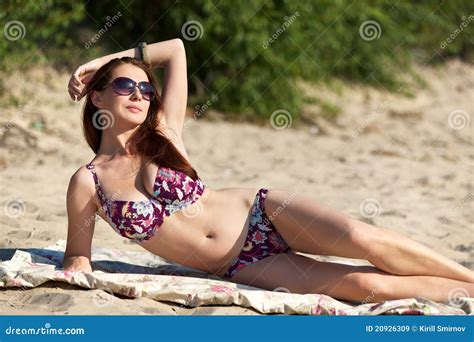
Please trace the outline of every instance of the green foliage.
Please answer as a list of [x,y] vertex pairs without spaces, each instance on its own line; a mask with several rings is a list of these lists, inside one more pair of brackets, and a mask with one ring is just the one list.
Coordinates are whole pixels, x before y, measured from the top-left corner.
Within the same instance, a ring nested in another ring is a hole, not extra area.
[[[140,41],[154,42],[180,37],[186,45],[191,106],[212,102],[210,108],[224,111],[229,118],[268,119],[275,110],[282,109],[289,111],[296,120],[305,102],[304,95],[294,81],[299,78],[311,82],[326,82],[334,79],[372,85],[403,93],[410,93],[400,76],[406,72],[418,83],[422,82],[415,70],[409,69],[413,61],[423,64],[441,62],[447,57],[456,56],[470,60],[474,48],[469,39],[474,36],[474,2],[467,0],[457,0],[438,2],[423,0],[411,3],[392,0],[325,0],[293,1],[289,0],[257,1],[197,1],[179,2],[167,0],[154,2],[122,0],[89,1],[83,4],[65,1],[9,1],[3,4],[0,18],[3,25],[10,20],[21,20],[27,28],[25,38],[15,41],[0,40],[0,53],[9,57],[28,51],[27,58],[34,56],[34,51],[46,43],[48,47],[45,51],[55,51],[49,56],[62,56],[58,52],[68,50],[76,56],[93,58],[100,54],[120,51],[135,46]],[[102,28],[107,19],[119,12],[123,14],[91,48],[85,48],[85,43]],[[338,107],[322,99],[315,99],[324,116],[335,117],[339,111]],[[69,58],[70,66],[78,66],[77,58]],[[40,10],[35,3],[41,3]]]
[[34,62],[47,60],[49,56],[54,56],[57,61],[62,57],[72,58],[71,50],[73,50],[75,41],[73,33],[75,29],[75,24],[84,19],[83,4],[65,0],[43,0],[39,1],[31,0],[7,0],[2,2],[0,13],[0,20],[2,31],[2,39],[0,39],[0,57],[2,61],[0,68],[5,71],[26,67]]

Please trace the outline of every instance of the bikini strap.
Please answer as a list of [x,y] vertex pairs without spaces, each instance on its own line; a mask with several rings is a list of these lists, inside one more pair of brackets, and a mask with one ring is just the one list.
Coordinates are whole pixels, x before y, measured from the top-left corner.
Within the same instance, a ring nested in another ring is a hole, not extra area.
[[90,161],[87,165],[86,163],[86,168],[90,170],[93,176],[94,181],[97,192],[98,192],[99,198],[103,204],[104,202],[105,204],[106,197],[103,191],[99,180],[94,168],[94,166]]
[[100,186],[99,185],[99,183],[97,175],[94,168],[94,164],[93,166],[91,163],[87,163],[89,164],[86,164],[86,168],[90,170],[93,176],[96,187]]

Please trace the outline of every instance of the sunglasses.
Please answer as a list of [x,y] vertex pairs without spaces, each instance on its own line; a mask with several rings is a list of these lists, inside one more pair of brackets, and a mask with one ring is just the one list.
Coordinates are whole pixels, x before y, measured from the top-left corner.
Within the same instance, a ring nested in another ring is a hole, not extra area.
[[151,83],[143,81],[138,83],[131,79],[126,77],[116,77],[111,83],[106,85],[104,88],[110,85],[112,85],[114,92],[119,95],[125,96],[130,95],[134,92],[137,86],[141,94],[145,100],[150,101],[154,99],[154,93],[155,89]]

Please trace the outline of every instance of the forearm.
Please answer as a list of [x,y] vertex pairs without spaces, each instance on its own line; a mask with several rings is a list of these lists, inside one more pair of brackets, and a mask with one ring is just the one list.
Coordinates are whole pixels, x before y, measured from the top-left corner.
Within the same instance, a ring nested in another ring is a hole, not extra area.
[[[161,68],[165,67],[173,57],[177,51],[183,47],[182,41],[179,39],[173,39],[154,43],[147,45],[147,49],[150,57],[151,63],[152,68]],[[137,59],[141,59],[141,55],[138,47],[130,49],[101,57],[102,64],[104,64],[115,58],[128,57],[136,58]]]
[[130,49],[100,57],[99,60],[100,60],[102,65],[106,64],[107,63],[111,60],[117,58],[126,57],[130,57],[138,59],[142,58],[141,57],[140,52],[138,46],[134,48]]

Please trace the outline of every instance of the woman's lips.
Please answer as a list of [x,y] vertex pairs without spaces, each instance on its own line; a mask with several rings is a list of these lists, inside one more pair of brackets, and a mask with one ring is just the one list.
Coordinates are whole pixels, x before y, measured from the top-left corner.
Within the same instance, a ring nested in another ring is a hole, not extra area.
[[126,108],[130,111],[134,113],[137,113],[143,111],[139,108],[134,106],[127,106]]

